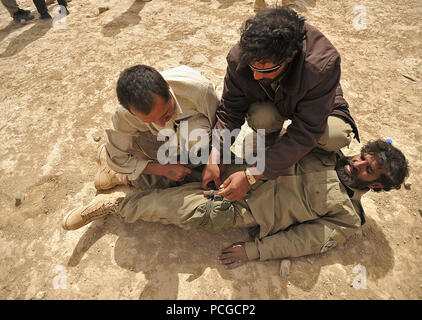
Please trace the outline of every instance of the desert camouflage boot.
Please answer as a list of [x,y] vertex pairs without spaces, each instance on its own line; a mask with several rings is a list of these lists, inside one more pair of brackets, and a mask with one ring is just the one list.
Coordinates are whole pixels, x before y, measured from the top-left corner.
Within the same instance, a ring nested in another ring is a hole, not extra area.
[[128,185],[128,176],[124,174],[117,173],[108,166],[106,158],[106,150],[104,144],[99,147],[97,158],[97,162],[99,163],[100,167],[95,177],[94,183],[96,190],[107,190],[112,188],[118,185]]
[[119,215],[120,207],[125,196],[125,192],[116,192],[109,194],[100,194],[95,197],[89,204],[83,207],[79,208],[73,210],[69,213],[63,218],[62,225],[63,229],[68,230],[75,230],[80,228],[93,221],[110,214]]

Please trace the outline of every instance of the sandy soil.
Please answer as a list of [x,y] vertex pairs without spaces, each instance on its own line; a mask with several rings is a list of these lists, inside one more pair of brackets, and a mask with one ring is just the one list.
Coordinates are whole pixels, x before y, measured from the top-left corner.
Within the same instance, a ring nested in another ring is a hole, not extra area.
[[[342,85],[353,114],[359,126],[363,143],[373,138],[390,138],[408,157],[412,174],[410,189],[377,194],[371,192],[363,200],[368,219],[362,230],[342,245],[325,254],[294,259],[287,279],[279,276],[280,261],[253,262],[232,271],[226,271],[217,264],[215,259],[220,249],[236,241],[248,239],[245,231],[237,230],[214,235],[199,231],[187,232],[173,226],[140,222],[128,225],[114,217],[108,217],[74,232],[64,232],[60,226],[61,219],[70,209],[88,203],[96,193],[93,180],[97,167],[95,156],[98,145],[104,142],[103,132],[110,124],[110,118],[116,105],[115,85],[119,74],[126,67],[140,63],[152,65],[160,71],[183,63],[196,68],[215,83],[220,94],[226,67],[225,55],[238,39],[241,23],[253,13],[253,0],[155,0],[145,3],[133,0],[71,1],[65,29],[54,28],[51,22],[40,21],[31,0],[18,0],[22,7],[34,11],[36,19],[25,25],[14,24],[4,8],[0,6],[0,71],[1,77],[0,102],[0,133],[2,137],[0,154],[0,298],[5,299],[422,299],[421,247],[422,225],[421,185],[418,180],[422,171],[421,96],[422,89],[421,48],[422,7],[419,0],[391,1],[362,1],[366,8],[367,28],[359,31],[352,26],[357,14],[352,11],[359,1],[302,1],[298,10],[330,39],[342,55]],[[21,205],[15,206],[15,192],[22,192],[26,196]],[[353,154],[361,147],[355,142],[346,153]],[[110,8],[99,15],[99,6]]]

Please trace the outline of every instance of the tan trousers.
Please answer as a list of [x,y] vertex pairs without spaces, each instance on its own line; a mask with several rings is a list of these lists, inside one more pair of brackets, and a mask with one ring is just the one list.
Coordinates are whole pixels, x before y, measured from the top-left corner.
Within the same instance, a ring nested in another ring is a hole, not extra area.
[[[288,119],[282,117],[272,102],[259,102],[251,105],[248,111],[247,120],[248,125],[253,129],[264,129],[267,135],[265,140],[274,138],[270,135],[276,135],[282,130],[284,122]],[[352,133],[353,131],[351,126],[339,117],[333,116],[329,116],[327,122],[326,130],[319,140],[317,147],[326,151],[337,151],[346,146],[349,146],[353,138]]]
[[[212,232],[217,232],[221,230],[233,227],[251,227],[257,225],[253,217],[247,204],[244,200],[232,202],[217,195],[209,197],[205,197],[201,188],[200,176],[193,175],[193,179],[197,178],[198,182],[188,182],[176,188],[153,189],[147,190],[137,191],[127,196],[123,202],[120,211],[120,215],[126,222],[131,223],[140,220],[151,222],[159,222],[165,224],[173,224],[185,229],[195,229],[200,228]],[[246,169],[244,165],[230,165],[227,170],[222,176],[223,180],[234,172]]]

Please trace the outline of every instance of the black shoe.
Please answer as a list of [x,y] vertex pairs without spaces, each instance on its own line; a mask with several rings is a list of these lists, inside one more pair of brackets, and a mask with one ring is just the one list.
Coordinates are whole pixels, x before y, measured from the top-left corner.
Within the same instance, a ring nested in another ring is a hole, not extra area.
[[40,15],[40,19],[44,20],[51,19],[52,19],[51,15],[47,12],[48,13],[42,14]]
[[31,11],[29,10],[24,10],[19,8],[17,12],[18,13],[24,15],[30,15]]
[[23,20],[27,21],[30,20],[34,19],[34,16],[30,14],[30,11],[19,9],[13,15],[13,20],[17,22],[21,22]]

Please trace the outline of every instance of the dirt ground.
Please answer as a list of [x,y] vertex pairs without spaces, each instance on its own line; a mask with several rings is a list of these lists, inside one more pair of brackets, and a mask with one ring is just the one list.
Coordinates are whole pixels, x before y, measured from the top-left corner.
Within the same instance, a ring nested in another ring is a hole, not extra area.
[[[297,11],[327,36],[342,55],[342,83],[345,95],[360,130],[362,144],[374,138],[390,138],[407,156],[411,169],[409,188],[387,193],[368,193],[363,200],[368,223],[344,244],[324,254],[293,259],[289,275],[283,279],[279,274],[280,261],[252,262],[229,272],[215,262],[220,249],[236,241],[247,239],[247,232],[238,230],[216,234],[199,231],[184,231],[174,226],[141,222],[126,224],[115,217],[108,217],[74,232],[65,232],[60,225],[62,217],[72,208],[88,203],[96,193],[93,182],[97,166],[95,159],[97,147],[104,142],[104,130],[110,126],[110,118],[117,104],[115,86],[119,74],[124,68],[137,64],[147,64],[162,70],[182,64],[196,68],[214,83],[221,94],[226,65],[225,56],[238,39],[241,23],[253,13],[253,0],[154,0],[145,3],[133,0],[73,1],[69,3],[69,12],[65,28],[40,20],[31,0],[17,0],[21,7],[32,10],[36,19],[25,25],[14,24],[4,7],[0,6],[0,133],[2,137],[0,152],[0,299],[422,299],[421,251],[422,221],[421,173],[422,133],[421,99],[422,93],[421,46],[422,8],[419,0],[399,1],[298,1]],[[366,30],[357,21],[356,5],[363,5],[366,12]],[[15,192],[23,193],[26,197],[19,206],[15,206]],[[362,146],[354,142],[346,153],[355,154]],[[110,8],[100,14],[98,7]]]

